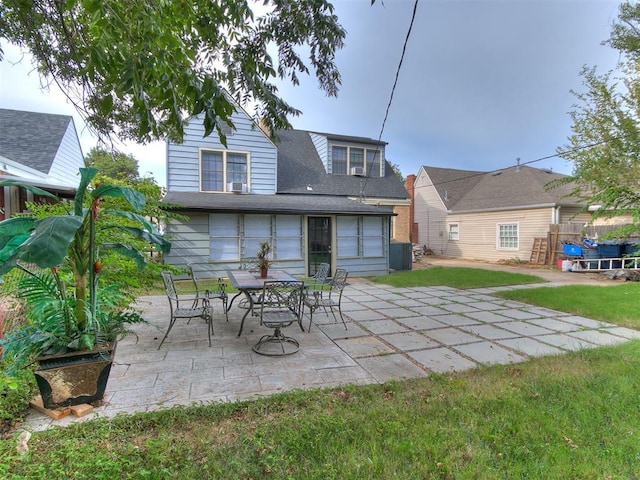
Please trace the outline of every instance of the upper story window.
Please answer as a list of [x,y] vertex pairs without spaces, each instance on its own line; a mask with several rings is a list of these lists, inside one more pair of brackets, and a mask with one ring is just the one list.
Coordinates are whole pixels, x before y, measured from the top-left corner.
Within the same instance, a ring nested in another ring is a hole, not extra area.
[[249,166],[249,157],[248,153],[228,151],[224,150],[201,150],[200,163],[200,178],[202,191],[221,192],[241,192],[246,193],[248,190]]
[[331,157],[332,173],[339,175],[358,175],[376,177],[381,177],[381,151],[378,149],[370,149],[358,147],[339,146],[333,145],[331,151]]

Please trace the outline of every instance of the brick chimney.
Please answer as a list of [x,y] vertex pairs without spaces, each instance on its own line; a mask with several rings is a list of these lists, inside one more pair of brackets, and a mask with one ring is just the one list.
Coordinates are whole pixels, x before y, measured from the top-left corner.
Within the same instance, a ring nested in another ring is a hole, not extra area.
[[415,216],[414,212],[415,206],[415,189],[414,187],[416,178],[416,174],[409,174],[406,178],[405,183],[405,187],[408,192],[410,196],[410,207],[409,216],[410,234],[410,238],[413,243],[418,243],[418,227],[414,220]]

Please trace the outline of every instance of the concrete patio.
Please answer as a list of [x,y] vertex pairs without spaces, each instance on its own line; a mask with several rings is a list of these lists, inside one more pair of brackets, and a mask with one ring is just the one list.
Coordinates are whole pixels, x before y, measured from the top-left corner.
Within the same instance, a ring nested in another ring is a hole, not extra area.
[[[166,329],[169,313],[166,297],[142,297],[138,304],[149,324],[136,327],[137,336],[130,336],[119,342],[103,405],[84,417],[69,416],[56,421],[35,411],[31,412],[24,427],[33,430],[122,413],[144,412],[179,405],[213,402],[229,402],[260,397],[287,390],[331,387],[347,384],[383,383],[392,380],[426,377],[429,373],[459,371],[483,365],[519,363],[538,356],[561,354],[570,351],[620,343],[640,336],[640,332],[590,319],[501,299],[492,295],[496,291],[524,286],[460,290],[448,287],[399,288],[375,284],[355,277],[345,291],[342,305],[349,330],[320,311],[314,315],[314,323],[310,332],[302,332],[296,324],[288,328],[287,333],[300,341],[300,353],[286,357],[266,357],[254,353],[250,347],[268,330],[260,327],[256,318],[248,317],[241,338],[237,334],[243,311],[233,306],[226,323],[220,302],[214,304],[214,335],[211,348],[207,344],[206,323],[197,319],[188,324],[178,322],[160,350],[156,349]],[[308,317],[303,325],[308,328]]]

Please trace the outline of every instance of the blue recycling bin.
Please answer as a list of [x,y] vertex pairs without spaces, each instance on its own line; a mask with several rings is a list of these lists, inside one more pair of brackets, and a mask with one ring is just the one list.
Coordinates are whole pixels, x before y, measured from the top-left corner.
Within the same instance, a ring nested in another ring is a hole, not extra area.
[[[622,242],[618,241],[603,241],[598,244],[598,250],[601,258],[605,259],[616,258],[620,258],[622,255]],[[621,260],[616,260],[608,262],[601,262],[602,268],[606,268],[610,269],[621,268],[622,264]]]

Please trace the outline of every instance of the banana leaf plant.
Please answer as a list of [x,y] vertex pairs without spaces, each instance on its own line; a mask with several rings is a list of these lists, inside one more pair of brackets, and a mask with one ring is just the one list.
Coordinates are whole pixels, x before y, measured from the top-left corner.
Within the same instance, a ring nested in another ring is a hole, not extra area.
[[[146,262],[144,254],[132,246],[121,243],[97,243],[96,232],[99,216],[104,215],[110,219],[119,217],[127,220],[121,224],[109,224],[99,223],[100,228],[114,228],[122,230],[131,238],[142,239],[157,246],[158,250],[164,253],[169,252],[171,244],[159,234],[154,225],[139,213],[147,201],[142,193],[123,186],[103,184],[91,184],[98,171],[94,168],[81,168],[79,185],[72,204],[64,215],[52,215],[38,219],[31,216],[16,216],[0,222],[0,277],[14,268],[19,268],[35,278],[35,291],[33,282],[23,283],[23,298],[37,305],[38,298],[46,296],[50,301],[47,308],[39,307],[34,310],[51,318],[44,322],[50,330],[46,335],[59,337],[69,350],[95,349],[99,323],[95,320],[100,317],[99,306],[98,277],[104,266],[99,253],[109,250],[114,251],[134,260],[139,268],[144,268]],[[134,211],[108,210],[100,207],[106,197],[125,199]],[[18,186],[38,195],[58,200],[55,195],[37,187],[11,180],[1,181],[0,186]],[[53,342],[42,342],[43,333],[32,323],[28,337],[22,335],[18,345],[30,339],[43,350]],[[58,272],[61,267],[68,267],[72,273],[71,289],[68,291]],[[48,271],[46,276],[36,274],[28,267],[34,265]],[[15,351],[8,343],[17,336],[8,336],[3,342],[6,351]],[[115,317],[126,322],[128,314],[123,313]],[[34,294],[40,288],[42,292],[49,291],[47,295]],[[113,311],[107,317],[113,322]],[[54,304],[59,307],[50,308]]]

